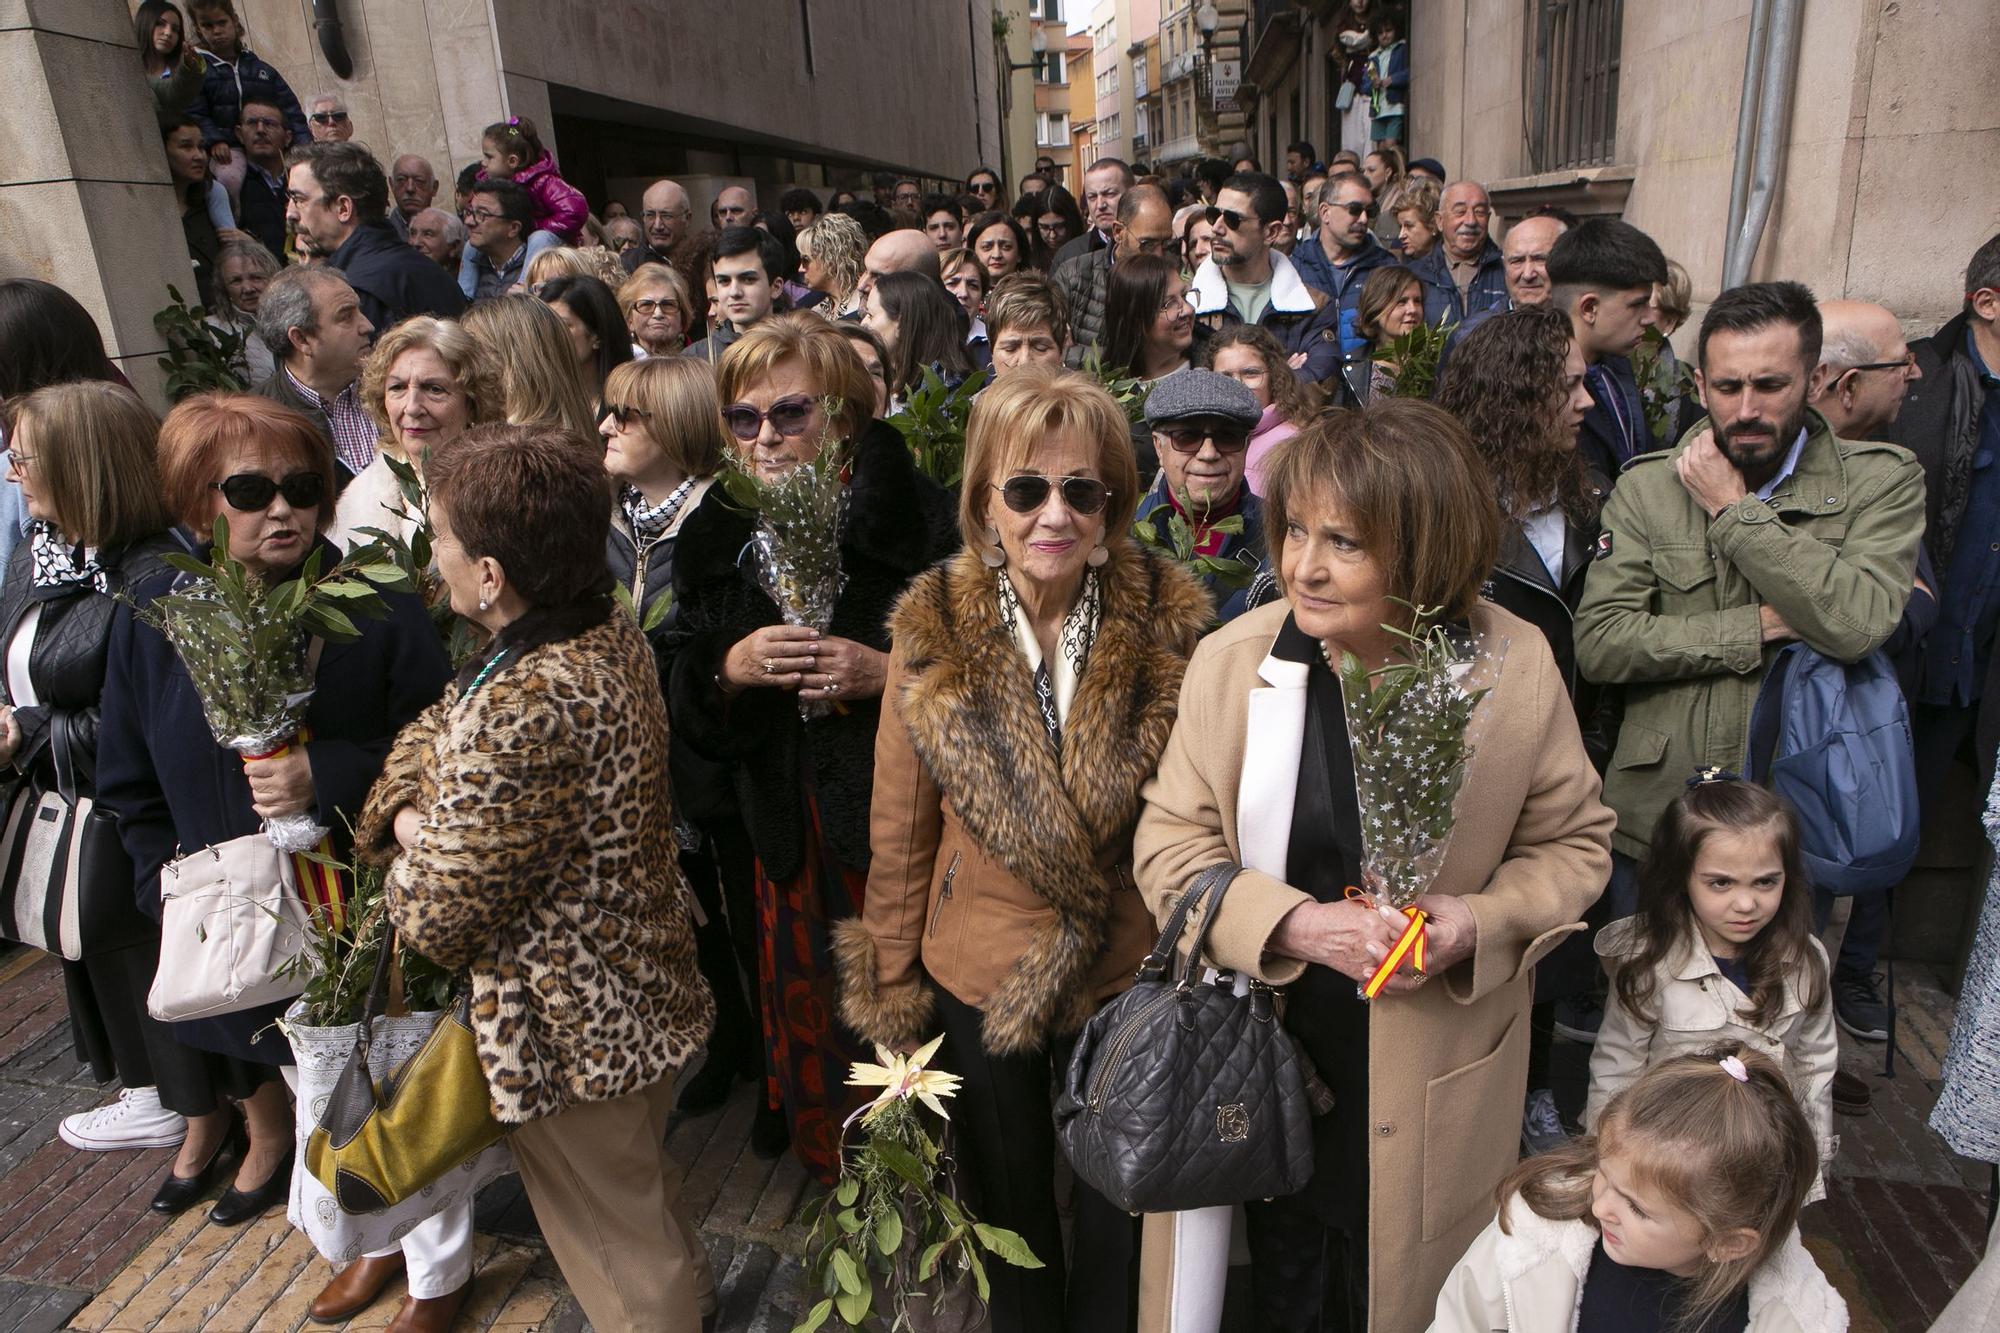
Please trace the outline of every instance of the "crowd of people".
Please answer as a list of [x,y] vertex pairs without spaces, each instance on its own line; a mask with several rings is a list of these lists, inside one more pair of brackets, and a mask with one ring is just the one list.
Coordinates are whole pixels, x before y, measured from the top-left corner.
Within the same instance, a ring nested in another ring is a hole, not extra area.
[[[1283,1022],[1328,1090],[1307,1189],[1240,1208],[1257,1329],[1838,1330],[1847,1314],[1797,1233],[1868,1087],[1837,1070],[1841,1040],[1884,1041],[1888,889],[1853,893],[1836,958],[1819,942],[1836,902],[1797,810],[1748,773],[1759,701],[1792,644],[1839,665],[1884,660],[1903,686],[1923,808],[1960,764],[1991,780],[2000,491],[1982,460],[2000,446],[2000,236],[1969,257],[1962,314],[1913,347],[1890,311],[1775,280],[1716,294],[1681,378],[1663,337],[1689,317],[1688,275],[1632,224],[1541,209],[1499,231],[1486,189],[1402,152],[1400,33],[1384,16],[1348,47],[1376,149],[1321,165],[1301,142],[1276,176],[1248,157],[1168,177],[1102,157],[1069,190],[1048,162],[1007,193],[986,167],[952,191],[885,173],[862,191],[723,189],[699,231],[683,184],[654,181],[636,213],[578,192],[525,118],[495,121],[447,211],[433,164],[361,145],[338,98],[300,99],[249,49],[230,0],[146,1],[135,21],[210,318],[248,338],[235,391],[190,395],[160,420],[121,379],[83,307],[44,281],[0,281],[0,400],[5,403],[0,761],[114,814],[139,909],[157,920],[163,866],[300,812],[333,830],[337,858],[383,868],[387,914],[405,947],[465,977],[482,1073],[545,1237],[594,1328],[711,1328],[715,1283],[663,1145],[669,1118],[756,1088],[750,1147],[834,1185],[861,1095],[845,1078],[873,1045],[907,1053],[942,1032],[956,1160],[975,1214],[1026,1239],[1042,1267],[991,1266],[993,1329],[1214,1331],[1232,1247],[1226,1212],[1128,1214],[1059,1169],[1053,1098],[1084,1020],[1125,988],[1185,889],[1217,862],[1244,868],[1203,926],[1213,966],[1284,990]],[[158,933],[63,967],[78,1052],[119,1099],[62,1124],[77,1149],[178,1148],[151,1206],[232,1227],[286,1202],[295,1152],[278,1005],[178,1024],[148,1014]],[[164,557],[210,553],[225,518],[228,554],[269,584],[386,536],[429,550],[426,586],[307,658],[315,685],[300,744],[248,762],[213,737],[181,653],[143,612],[186,580]],[[1370,855],[1338,666],[1404,661],[1418,608],[1477,650],[1484,694],[1445,861],[1425,895],[1428,960],[1363,1000],[1405,917],[1356,893]],[[396,1331],[449,1329],[471,1284],[471,1213],[460,1205],[338,1271],[311,1314],[348,1319],[407,1276]],[[774,486],[809,466],[841,488],[831,598],[802,618],[772,523],[724,479]],[[1960,1152],[2000,1161],[1991,969],[1968,977],[1937,1124]],[[959,475],[931,476],[892,419],[932,377],[972,396]],[[1549,1067],[1557,1035],[1593,1046],[1585,1104],[1558,1108]]]

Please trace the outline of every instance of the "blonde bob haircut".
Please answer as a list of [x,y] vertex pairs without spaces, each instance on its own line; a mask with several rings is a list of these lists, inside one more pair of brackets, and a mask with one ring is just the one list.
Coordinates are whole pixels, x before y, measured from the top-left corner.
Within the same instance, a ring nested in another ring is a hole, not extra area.
[[522,292],[479,301],[467,310],[461,322],[481,347],[483,357],[497,367],[505,421],[517,425],[550,425],[574,430],[590,439],[597,432],[591,395],[562,319],[545,302]]
[[738,403],[750,386],[768,379],[780,366],[794,361],[802,365],[816,395],[834,400],[832,428],[839,439],[853,441],[874,417],[876,385],[851,343],[824,318],[809,312],[791,312],[760,320],[727,349],[716,370],[721,405]]
[[443,362],[469,406],[469,425],[491,420],[501,415],[503,396],[494,363],[468,331],[456,322],[420,315],[400,322],[378,338],[363,365],[360,394],[365,408],[389,441],[401,452],[400,439],[386,407],[386,383],[393,365],[403,354],[414,349],[429,349]]
[[1006,329],[1045,329],[1061,348],[1069,344],[1069,330],[1065,298],[1045,275],[1031,271],[1018,271],[1001,279],[985,299],[985,318],[989,340],[996,343]]
[[1138,480],[1129,422],[1124,412],[1093,375],[1041,366],[1023,366],[996,381],[978,396],[969,419],[959,515],[962,535],[968,550],[983,546],[996,489],[1009,475],[1037,468],[1036,455],[1053,436],[1080,438],[1094,448],[1097,476],[1112,492],[1105,513],[1105,544],[1127,547],[1138,500]]
[[1386,594],[1416,606],[1441,608],[1448,618],[1469,614],[1497,557],[1502,523],[1491,480],[1458,419],[1431,402],[1389,397],[1362,409],[1328,412],[1273,448],[1263,464],[1265,534],[1281,592],[1290,597],[1283,570],[1283,543],[1290,523],[1307,520],[1309,509],[1330,503],[1341,509],[1362,547],[1386,575]]
[[610,371],[605,388],[606,403],[635,407],[644,413],[643,428],[667,461],[690,476],[705,477],[718,471],[729,451],[729,439],[721,418],[721,405],[712,368],[703,360],[665,356],[621,364]]
[[639,264],[616,289],[616,297],[621,310],[629,322],[631,317],[633,304],[654,287],[663,285],[669,288],[681,309],[684,329],[691,318],[687,283],[679,271],[666,264],[655,262]]
[[156,451],[160,421],[131,390],[112,382],[88,380],[47,385],[11,405],[11,442],[17,467],[23,463],[66,539],[100,549],[116,549],[166,530],[174,521],[160,495]]

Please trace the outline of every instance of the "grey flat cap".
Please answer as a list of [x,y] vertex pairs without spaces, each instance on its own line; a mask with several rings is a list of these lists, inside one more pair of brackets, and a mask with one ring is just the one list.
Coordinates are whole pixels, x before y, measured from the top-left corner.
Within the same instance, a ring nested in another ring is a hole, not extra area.
[[1210,370],[1189,368],[1159,380],[1152,389],[1146,401],[1146,417],[1150,426],[1195,417],[1216,417],[1236,422],[1248,428],[1257,425],[1262,414],[1254,393],[1236,380]]

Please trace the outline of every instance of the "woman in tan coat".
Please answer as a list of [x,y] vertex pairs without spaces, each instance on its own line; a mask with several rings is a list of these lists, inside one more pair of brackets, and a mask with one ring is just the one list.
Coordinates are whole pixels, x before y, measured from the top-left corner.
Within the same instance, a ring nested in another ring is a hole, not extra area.
[[1178,567],[1142,549],[1129,536],[1138,487],[1124,413],[1091,377],[1028,366],[985,392],[971,415],[960,518],[966,549],[916,578],[891,619],[892,652],[876,746],[870,868],[863,914],[836,931],[843,1018],[867,1040],[907,1049],[943,1029],[942,1062],[966,1079],[951,1112],[956,1153],[968,1170],[980,1219],[1020,1232],[1046,1268],[989,1265],[995,1333],[1128,1329],[1137,1237],[1131,1219],[1079,1183],[1074,1201],[1076,1245],[1068,1288],[1054,1186],[1051,1074],[1065,1067],[1075,1033],[1099,1004],[1128,986],[1156,931],[1130,875],[1131,838],[1144,784],[1165,745],[1187,656],[1210,616],[1206,593]]
[[[1500,531],[1490,485],[1457,422],[1429,404],[1394,399],[1324,419],[1274,449],[1266,464],[1266,528],[1286,602],[1242,616],[1204,641],[1186,673],[1177,723],[1147,797],[1134,848],[1139,887],[1162,919],[1202,867],[1232,861],[1248,868],[1227,891],[1209,941],[1213,963],[1288,988],[1286,1022],[1334,1094],[1336,1107],[1315,1125],[1316,1176],[1299,1195],[1245,1206],[1256,1327],[1268,1333],[1301,1330],[1403,1333],[1424,1327],[1441,1280],[1488,1220],[1493,1187],[1515,1161],[1527,1050],[1532,965],[1573,929],[1608,875],[1610,824],[1556,664],[1535,628],[1478,599]],[[1474,720],[1474,748],[1443,867],[1421,906],[1431,914],[1428,981],[1401,972],[1372,1004],[1356,993],[1394,942],[1402,921],[1344,897],[1360,877],[1364,849],[1338,678],[1327,664],[1345,650],[1376,667],[1392,659],[1397,641],[1384,627],[1408,619],[1405,606],[1436,606],[1488,649],[1476,678],[1492,687]],[[1148,1217],[1140,1327],[1177,1333],[1214,1333],[1229,1242],[1227,1209]]]

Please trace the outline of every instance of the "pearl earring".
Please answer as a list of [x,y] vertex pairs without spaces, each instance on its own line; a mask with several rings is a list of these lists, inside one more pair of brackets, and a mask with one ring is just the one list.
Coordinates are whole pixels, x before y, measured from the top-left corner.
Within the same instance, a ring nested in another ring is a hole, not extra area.
[[997,569],[1004,565],[1006,558],[1004,550],[1000,544],[1000,534],[996,527],[989,525],[982,530],[983,545],[978,556],[986,567]]
[[489,601],[482,597],[478,604],[479,610],[483,612],[489,609]]

